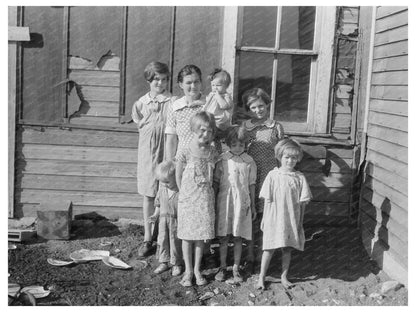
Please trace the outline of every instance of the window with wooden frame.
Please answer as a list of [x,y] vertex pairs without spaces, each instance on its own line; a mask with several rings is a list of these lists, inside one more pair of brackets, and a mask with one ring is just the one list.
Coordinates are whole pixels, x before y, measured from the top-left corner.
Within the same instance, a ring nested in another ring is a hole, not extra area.
[[243,112],[241,97],[245,91],[254,87],[263,88],[271,97],[273,102],[270,107],[270,118],[275,119],[282,123],[286,131],[293,134],[327,134],[328,128],[331,70],[336,17],[336,7],[268,7],[264,6],[256,7],[226,7],[224,12],[223,67],[227,68],[233,75],[234,79],[233,92],[235,100],[238,104],[237,113]]

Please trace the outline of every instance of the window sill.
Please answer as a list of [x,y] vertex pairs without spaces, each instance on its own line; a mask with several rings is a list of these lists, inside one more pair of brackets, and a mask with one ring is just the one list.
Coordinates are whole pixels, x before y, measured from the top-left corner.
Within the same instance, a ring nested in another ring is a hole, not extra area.
[[111,126],[93,125],[94,124],[87,125],[83,125],[73,124],[65,122],[47,122],[39,121],[19,120],[18,125],[32,126],[51,127],[55,127],[63,129],[74,129],[97,130],[105,131],[124,132],[137,132],[137,127],[134,122],[121,124],[115,126]]

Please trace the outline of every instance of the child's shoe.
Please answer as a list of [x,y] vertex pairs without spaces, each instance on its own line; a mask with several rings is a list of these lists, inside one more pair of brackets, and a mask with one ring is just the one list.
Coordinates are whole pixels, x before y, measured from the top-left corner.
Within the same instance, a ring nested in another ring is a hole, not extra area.
[[218,281],[222,282],[225,281],[226,277],[226,269],[225,267],[221,267],[218,272],[215,276],[215,280]]
[[179,276],[182,272],[182,267],[177,265],[174,265],[172,268],[172,276]]
[[169,268],[169,267],[167,263],[166,262],[162,262],[154,271],[155,274],[160,274],[170,269]]
[[192,286],[192,274],[190,273],[185,273],[180,282],[179,283],[184,287],[188,287]]
[[206,279],[201,275],[195,275],[196,283],[199,286],[203,286],[207,284],[208,283]]
[[238,266],[233,266],[233,278],[235,283],[241,283],[243,280],[242,276],[240,274]]
[[142,258],[145,257],[149,256],[150,254],[154,249],[154,248],[151,241],[146,241],[144,242],[143,242],[142,246],[140,246],[138,253],[138,257]]

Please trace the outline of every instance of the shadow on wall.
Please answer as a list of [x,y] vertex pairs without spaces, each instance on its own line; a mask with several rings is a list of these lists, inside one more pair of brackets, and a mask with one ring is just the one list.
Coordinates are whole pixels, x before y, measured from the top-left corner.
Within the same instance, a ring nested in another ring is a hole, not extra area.
[[377,201],[373,199],[374,195],[372,181],[373,163],[367,162],[365,166],[365,177],[362,188],[363,188],[360,209],[361,209],[360,224],[363,237],[363,242],[366,249],[371,258],[376,261],[378,265],[382,268],[384,263],[384,253],[389,250],[389,235],[387,227],[387,222],[388,224],[391,208],[391,203],[389,198],[385,197],[379,207],[375,207],[373,203]]

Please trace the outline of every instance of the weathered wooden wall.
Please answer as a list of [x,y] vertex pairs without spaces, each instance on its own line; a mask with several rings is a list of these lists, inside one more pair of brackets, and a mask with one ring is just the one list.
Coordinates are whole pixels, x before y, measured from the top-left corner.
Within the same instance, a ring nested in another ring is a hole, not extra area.
[[352,223],[351,214],[351,193],[354,176],[353,163],[353,148],[328,144],[313,144],[299,137],[293,137],[303,144],[305,157],[298,166],[298,169],[304,173],[311,188],[313,199],[308,205],[305,211],[305,224],[342,224],[347,225]]
[[391,276],[407,284],[408,254],[408,11],[406,7],[378,7],[376,13],[374,48],[368,120],[366,166],[362,190],[360,206],[360,220],[363,242],[370,255],[375,259],[383,270]]
[[340,139],[350,139],[353,115],[354,99],[354,87],[356,71],[356,65],[358,41],[358,37],[359,7],[348,7],[344,6],[339,8],[338,22],[336,36],[336,62],[334,70],[335,71],[333,88],[334,92],[333,97],[331,131],[334,136]]
[[74,205],[74,215],[93,211],[109,218],[141,218],[142,202],[136,188],[137,154],[137,141],[138,137],[136,132],[123,132],[77,129],[63,129],[52,127],[19,126],[17,133],[17,144],[15,196],[16,202],[15,217],[23,216],[36,216],[36,210],[40,203],[56,200],[71,200]]

